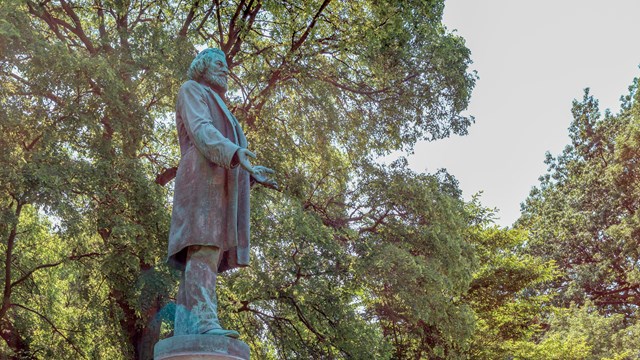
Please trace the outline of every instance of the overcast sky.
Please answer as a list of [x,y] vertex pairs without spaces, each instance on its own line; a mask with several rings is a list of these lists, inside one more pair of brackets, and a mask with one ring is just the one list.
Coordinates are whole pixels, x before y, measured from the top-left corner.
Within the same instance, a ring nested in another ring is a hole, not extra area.
[[612,0],[606,1],[584,0],[445,0],[444,24],[465,38],[473,60],[472,69],[477,71],[479,76],[468,112],[477,119],[467,135],[418,145],[409,160],[413,170],[432,173],[444,167],[458,179],[466,199],[483,190],[482,204],[500,209],[498,225],[509,226],[518,218],[521,203],[546,169],[543,161],[546,150],[558,155],[569,142],[567,129],[571,120],[571,100],[583,98],[583,88],[590,87],[593,95],[600,100],[601,111],[608,108],[617,113],[621,94],[628,94],[628,87],[639,74],[640,48],[639,44],[640,0]]

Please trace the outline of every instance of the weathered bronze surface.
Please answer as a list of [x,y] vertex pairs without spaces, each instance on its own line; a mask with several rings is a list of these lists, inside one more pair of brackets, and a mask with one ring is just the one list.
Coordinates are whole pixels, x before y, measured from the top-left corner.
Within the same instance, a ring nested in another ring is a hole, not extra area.
[[176,179],[168,252],[168,263],[184,272],[178,293],[174,335],[201,334],[224,335],[237,338],[238,332],[222,329],[217,317],[216,278],[218,273],[249,264],[249,195],[251,182],[275,188],[277,183],[265,176],[274,172],[262,166],[252,166],[248,158],[256,156],[247,149],[247,141],[240,125],[228,109],[223,99],[227,86],[228,67],[223,52],[217,49],[206,49],[199,53],[192,63],[188,73],[190,79],[179,90],[176,107],[176,120],[181,154],[181,158]]

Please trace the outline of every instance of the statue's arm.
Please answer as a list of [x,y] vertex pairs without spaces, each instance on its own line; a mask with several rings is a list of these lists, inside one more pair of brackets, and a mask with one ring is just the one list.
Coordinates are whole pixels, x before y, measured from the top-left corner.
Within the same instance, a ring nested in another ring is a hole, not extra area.
[[205,158],[214,163],[225,168],[231,168],[238,165],[238,161],[232,161],[236,153],[240,147],[228,139],[214,126],[209,109],[206,103],[206,94],[197,82],[189,81],[182,86],[178,95],[177,110],[183,121],[187,132],[190,138],[194,143],[196,147]]

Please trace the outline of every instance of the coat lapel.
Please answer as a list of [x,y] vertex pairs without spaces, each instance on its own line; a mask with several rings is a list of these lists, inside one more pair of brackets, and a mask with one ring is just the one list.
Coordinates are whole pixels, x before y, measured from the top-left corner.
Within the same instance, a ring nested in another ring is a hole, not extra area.
[[202,85],[208,93],[212,95],[218,105],[221,109],[225,115],[230,124],[234,134],[234,139],[239,145],[240,141],[238,136],[237,129],[238,123],[236,118],[232,115],[224,102],[220,96],[208,86],[200,84]]

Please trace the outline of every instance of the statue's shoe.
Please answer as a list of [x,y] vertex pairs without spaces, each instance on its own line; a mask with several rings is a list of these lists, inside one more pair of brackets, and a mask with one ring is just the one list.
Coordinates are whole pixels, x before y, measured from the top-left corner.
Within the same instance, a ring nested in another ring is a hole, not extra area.
[[217,329],[212,329],[205,332],[204,333],[204,334],[211,335],[217,335],[226,336],[237,339],[239,337],[239,333],[237,331],[233,330],[228,330],[220,328],[215,328]]

